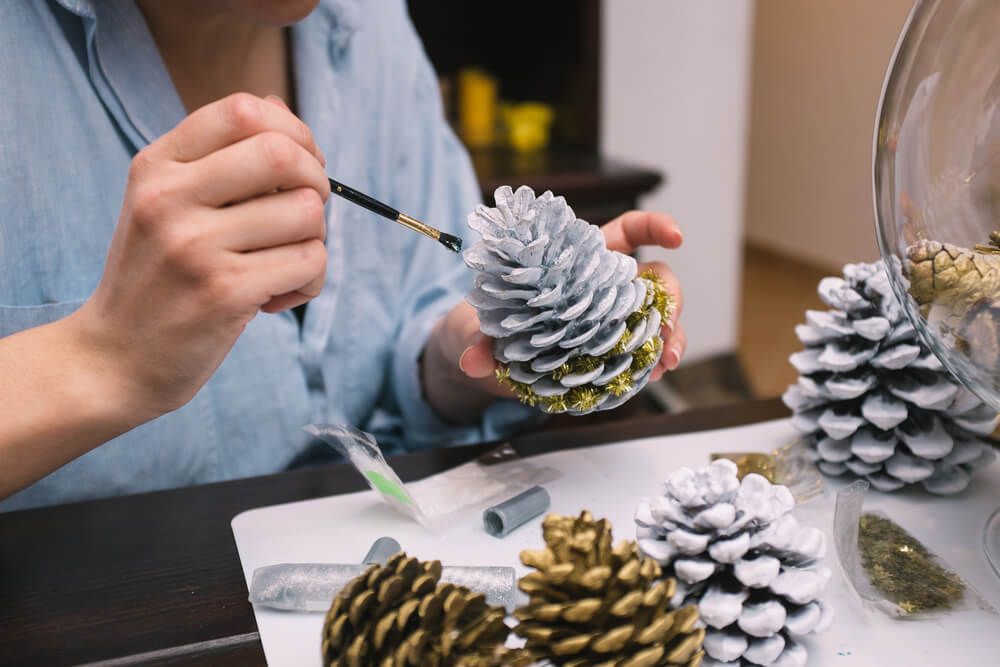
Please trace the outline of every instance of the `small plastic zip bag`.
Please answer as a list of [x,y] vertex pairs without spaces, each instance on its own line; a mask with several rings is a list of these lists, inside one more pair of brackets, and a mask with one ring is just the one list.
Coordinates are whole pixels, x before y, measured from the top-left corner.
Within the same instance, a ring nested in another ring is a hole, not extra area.
[[834,537],[839,560],[846,577],[866,606],[873,607],[893,618],[912,620],[932,619],[955,612],[966,611],[996,615],[996,611],[948,564],[882,511],[864,511],[863,504],[870,483],[859,479],[837,493],[834,521]]
[[304,430],[336,448],[357,468],[372,489],[376,491],[385,502],[401,513],[434,530],[443,530],[449,523],[446,517],[456,512],[472,507],[482,509],[537,485],[545,484],[559,478],[562,474],[553,468],[541,466],[519,457],[508,447],[500,448],[495,452],[442,473],[408,484],[403,483],[384,457],[378,444],[372,435],[348,425],[308,425]]

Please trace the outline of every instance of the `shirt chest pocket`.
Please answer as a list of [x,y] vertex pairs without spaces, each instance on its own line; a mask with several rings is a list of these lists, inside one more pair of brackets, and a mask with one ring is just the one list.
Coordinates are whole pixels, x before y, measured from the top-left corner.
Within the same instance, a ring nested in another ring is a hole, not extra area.
[[63,318],[73,313],[84,303],[85,299],[50,303],[38,305],[14,306],[7,306],[0,304],[0,338],[2,338],[27,329],[44,325]]

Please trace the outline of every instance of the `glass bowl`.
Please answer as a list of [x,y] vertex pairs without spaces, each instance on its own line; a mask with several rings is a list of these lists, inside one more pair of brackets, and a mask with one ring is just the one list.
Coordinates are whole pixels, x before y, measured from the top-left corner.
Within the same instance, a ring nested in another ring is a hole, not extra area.
[[[884,83],[874,139],[874,193],[878,242],[893,288],[922,338],[957,379],[992,407],[1000,410],[1000,3],[996,0],[918,0],[905,24]],[[987,554],[995,568],[1000,567],[1000,521],[993,519],[986,535]]]
[[933,0],[917,2],[904,28],[887,75],[877,119],[874,162],[874,188],[879,244],[897,294],[923,337],[948,370],[985,401],[1000,410],[1000,232],[991,236],[1000,226],[1000,3],[995,0]]

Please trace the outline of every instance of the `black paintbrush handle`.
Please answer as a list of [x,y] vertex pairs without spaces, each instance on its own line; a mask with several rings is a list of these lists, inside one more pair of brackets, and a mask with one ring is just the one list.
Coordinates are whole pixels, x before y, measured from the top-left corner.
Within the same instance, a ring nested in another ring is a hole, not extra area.
[[457,253],[461,251],[462,245],[462,239],[454,235],[442,232],[375,199],[364,193],[354,189],[328,177],[332,192],[357,205],[437,241],[450,250]]
[[341,183],[329,177],[329,182],[333,193],[346,199],[366,209],[391,220],[396,221],[399,215],[399,211],[373,198],[366,194]]

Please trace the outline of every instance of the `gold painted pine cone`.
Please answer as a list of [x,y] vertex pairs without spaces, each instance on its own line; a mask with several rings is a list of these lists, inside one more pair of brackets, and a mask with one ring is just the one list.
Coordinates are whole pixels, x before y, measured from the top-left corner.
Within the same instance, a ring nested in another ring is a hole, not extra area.
[[383,566],[374,566],[348,584],[335,598],[326,616],[322,636],[322,657],[324,666],[377,667],[401,667],[405,665],[436,667],[491,667],[517,663],[517,653],[504,651],[503,646],[509,632],[504,622],[506,610],[487,605],[483,594],[449,584],[440,584],[441,566],[439,561],[424,562],[398,553]]
[[696,628],[698,613],[694,605],[672,610],[668,604],[677,586],[673,579],[661,579],[661,569],[655,561],[641,556],[634,542],[626,540],[613,547],[610,523],[604,519],[596,521],[586,510],[578,518],[549,514],[542,523],[546,549],[522,551],[521,560],[525,565],[537,569],[520,579],[519,588],[531,598],[528,604],[515,610],[519,623],[513,631],[526,640],[526,648],[535,658],[566,666],[649,667],[665,665],[683,665],[695,667],[701,663],[704,628]]
[[908,248],[905,269],[910,284],[909,290],[924,316],[930,318],[932,307],[937,311],[932,318],[954,338],[956,346],[980,365],[986,367],[1000,367],[1000,334],[997,324],[997,317],[1000,312],[1000,231],[993,231],[989,237],[990,245],[978,244],[972,249],[930,240],[921,240]]
[[[907,249],[906,273],[910,283],[909,291],[919,305],[925,309],[932,304],[939,304],[951,309],[954,316],[962,317],[972,305],[983,300],[993,302],[1000,297],[1000,250],[995,246],[977,246],[975,250],[929,240],[921,240]],[[995,238],[991,234],[991,244]]]

